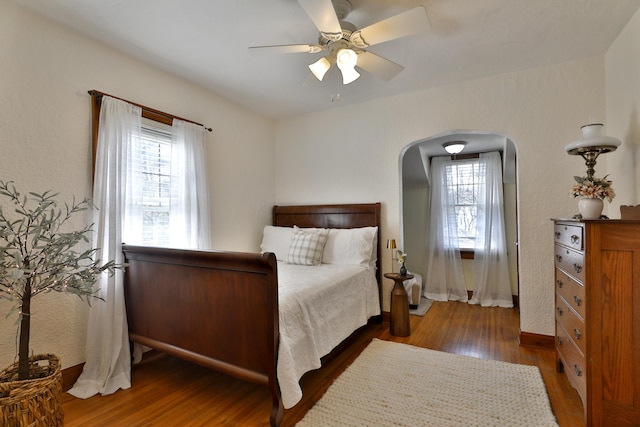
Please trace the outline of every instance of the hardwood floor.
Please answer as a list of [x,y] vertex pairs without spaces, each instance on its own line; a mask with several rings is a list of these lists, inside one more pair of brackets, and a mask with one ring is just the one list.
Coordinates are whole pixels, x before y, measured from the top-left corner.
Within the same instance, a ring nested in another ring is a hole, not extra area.
[[[155,355],[135,366],[132,373],[132,388],[107,396],[96,396],[87,400],[77,399],[65,392],[63,399],[66,426],[212,426],[216,425],[239,426],[269,426],[268,416],[271,402],[266,388],[236,380],[201,367],[164,355]],[[521,347],[518,343],[519,316],[516,309],[487,308],[461,303],[441,303],[435,302],[425,317],[410,316],[411,336],[402,338],[390,336],[388,323],[366,325],[348,346],[325,363],[322,369],[305,374],[301,382],[304,395],[302,401],[293,408],[285,411],[283,427],[294,426],[323,394],[332,382],[351,363],[373,338],[405,343],[437,350],[488,359],[538,366],[546,384],[553,410],[561,427],[583,426],[582,405],[577,393],[568,383],[564,375],[555,372],[555,351]]]

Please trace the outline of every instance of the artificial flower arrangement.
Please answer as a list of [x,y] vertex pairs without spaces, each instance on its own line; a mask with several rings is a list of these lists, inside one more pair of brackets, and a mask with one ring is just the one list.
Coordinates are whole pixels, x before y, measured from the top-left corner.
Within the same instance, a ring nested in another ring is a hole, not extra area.
[[399,250],[397,252],[397,259],[399,263],[403,266],[405,265],[407,254],[402,252],[403,251]]
[[407,272],[405,265],[407,254],[402,252],[401,250],[397,250],[397,259],[398,261],[401,265],[400,274],[404,275],[408,273]]
[[606,199],[609,203],[616,195],[612,185],[612,181],[608,180],[607,175],[603,178],[591,177],[583,177],[575,176],[574,178],[576,182],[571,189],[571,194],[575,197]]

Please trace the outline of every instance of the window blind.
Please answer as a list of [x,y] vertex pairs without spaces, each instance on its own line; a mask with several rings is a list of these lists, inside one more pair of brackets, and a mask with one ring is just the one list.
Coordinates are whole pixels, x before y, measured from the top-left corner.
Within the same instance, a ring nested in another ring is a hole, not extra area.
[[171,175],[171,132],[144,123],[141,128],[141,139],[134,143],[131,164],[133,180],[131,187],[133,194],[137,194],[133,201],[133,207],[142,217],[142,244],[152,246],[167,246],[169,242],[169,226]]
[[477,159],[470,160],[460,160],[451,165],[447,166],[447,178],[450,182],[450,186],[453,196],[456,219],[458,230],[458,239],[460,249],[474,250],[475,246],[476,222],[478,210],[478,193],[479,185],[485,180],[486,170],[485,166],[479,163]]

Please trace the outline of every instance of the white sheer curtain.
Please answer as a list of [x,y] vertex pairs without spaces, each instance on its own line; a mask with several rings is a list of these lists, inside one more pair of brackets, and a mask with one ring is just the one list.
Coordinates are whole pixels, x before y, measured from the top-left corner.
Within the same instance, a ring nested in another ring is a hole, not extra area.
[[425,297],[439,301],[445,301],[449,300],[467,302],[468,296],[462,268],[458,239],[456,216],[454,206],[454,193],[449,186],[453,182],[451,177],[452,169],[446,166],[451,165],[451,159],[444,157],[434,157],[431,164],[430,211],[427,230],[427,250],[426,269],[423,275],[425,284],[423,293]]
[[202,249],[210,249],[209,209],[204,147],[206,130],[202,126],[180,120],[174,118],[172,129],[171,192],[169,228],[170,246],[175,247]]
[[[141,245],[144,214],[143,193],[144,184],[143,169],[136,166],[143,163],[144,150],[139,149],[141,138],[141,108],[107,96],[103,96],[99,122],[99,130],[93,193],[94,211],[94,245],[98,248],[96,256],[104,260],[114,260],[118,263],[123,263],[122,245],[124,236],[131,242]],[[90,310],[85,354],[86,362],[81,375],[69,393],[77,397],[85,398],[98,394],[110,394],[121,388],[129,388],[131,360],[123,287],[124,273],[118,270],[112,278],[104,275],[100,278],[98,295],[105,300],[93,303]],[[174,120],[171,149],[171,190],[169,222],[170,246],[203,249],[210,248],[209,210],[204,148],[205,136],[203,127],[182,121]],[[141,353],[139,346],[134,346],[135,359],[139,360]]]
[[[122,236],[128,175],[127,170],[132,142],[140,136],[141,109],[122,101],[105,96],[102,100],[93,193],[94,213],[94,244],[97,248],[96,257],[103,260],[114,260],[118,263],[123,263],[122,244]],[[117,271],[111,278],[104,274],[100,277],[98,295],[105,300],[92,303],[89,315],[85,355],[86,359],[82,374],[69,392],[76,397],[85,398],[98,394],[110,394],[121,388],[125,389],[130,387],[130,368],[131,364],[123,286],[123,271]]]
[[508,308],[513,307],[513,303],[510,282],[506,243],[503,195],[502,165],[499,152],[482,153],[479,160],[486,170],[486,179],[480,181],[477,198],[478,206],[476,221],[476,244],[474,254],[474,292],[470,303],[485,306],[498,306]]

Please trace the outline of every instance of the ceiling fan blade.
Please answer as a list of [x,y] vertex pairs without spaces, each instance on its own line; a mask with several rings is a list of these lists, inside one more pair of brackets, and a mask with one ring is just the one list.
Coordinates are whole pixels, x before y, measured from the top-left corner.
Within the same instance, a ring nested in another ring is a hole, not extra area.
[[298,44],[292,44],[290,45],[279,45],[261,46],[257,46],[249,47],[250,52],[255,53],[272,53],[276,54],[289,53],[316,53],[324,49],[320,45]]
[[363,52],[359,53],[357,59],[357,66],[383,80],[388,81],[393,78],[404,69],[404,67],[394,62],[373,53],[364,50]]
[[430,24],[424,6],[419,6],[409,10],[373,24],[353,33],[350,40],[356,47],[363,48],[396,39],[408,36],[426,30]]
[[298,2],[312,21],[318,30],[331,38],[331,36],[338,37],[336,40],[342,36],[342,29],[331,0],[298,0]]

